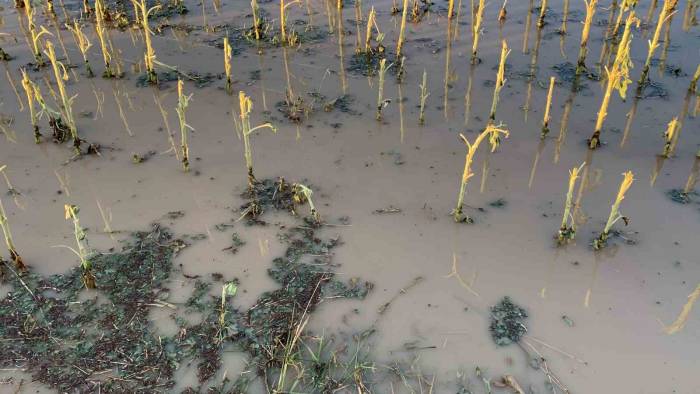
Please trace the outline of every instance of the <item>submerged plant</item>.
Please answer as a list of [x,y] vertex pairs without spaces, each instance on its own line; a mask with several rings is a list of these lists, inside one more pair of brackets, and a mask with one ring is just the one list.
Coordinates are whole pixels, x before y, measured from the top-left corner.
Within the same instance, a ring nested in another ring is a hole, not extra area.
[[82,270],[82,280],[86,288],[91,289],[96,288],[95,277],[92,271],[92,264],[90,261],[86,247],[87,241],[85,230],[81,227],[78,216],[79,210],[78,206],[69,204],[65,204],[64,207],[65,215],[65,219],[72,221],[74,229],[74,235],[78,250],[70,249],[79,257]]
[[582,31],[581,36],[580,46],[578,60],[577,73],[582,71],[586,68],[585,61],[587,54],[587,45],[590,33],[590,27],[591,27],[596,10],[598,0],[584,0],[586,7],[586,14]]
[[178,78],[178,83],[177,87],[178,91],[178,103],[176,107],[176,111],[178,116],[180,126],[182,163],[185,171],[189,171],[189,148],[187,140],[187,136],[188,130],[194,130],[186,121],[186,109],[193,94],[187,95],[183,94],[184,84],[182,80]]
[[320,215],[316,209],[311,197],[313,192],[310,188],[304,185],[299,183],[295,183],[292,187],[293,197],[295,203],[299,204],[303,204],[308,202],[312,219],[313,219],[314,223],[319,224],[320,222]]
[[427,90],[427,74],[425,68],[424,70],[422,78],[422,83],[419,85],[420,89],[420,103],[419,122],[421,125],[424,124],[425,118],[425,106],[427,98],[431,94]]
[[247,168],[248,186],[252,190],[256,181],[253,170],[253,166],[252,151],[250,141],[250,135],[257,130],[265,128],[270,128],[274,134],[278,130],[270,123],[265,123],[252,128],[250,125],[250,114],[252,111],[253,104],[251,99],[242,91],[239,92],[240,122],[239,130],[244,142],[244,154]]
[[0,226],[2,229],[6,245],[11,259],[17,269],[22,272],[26,271],[26,267],[21,257],[17,251],[15,247],[10,229],[9,224],[6,213],[1,198],[0,200]]
[[631,11],[627,18],[623,34],[619,44],[615,58],[611,68],[606,67],[607,84],[603,99],[598,113],[594,132],[589,141],[589,148],[594,149],[598,147],[600,143],[600,135],[604,121],[607,115],[607,111],[613,90],[617,90],[623,101],[626,97],[627,86],[631,83],[629,76],[629,72],[633,65],[630,56],[630,47],[632,36],[630,31],[632,24],[639,21],[635,16],[634,11]]
[[490,121],[495,121],[497,107],[499,99],[500,92],[505,84],[505,65],[508,54],[509,56],[510,50],[505,40],[502,40],[502,45],[499,64],[496,81],[494,86],[494,90],[491,108],[489,118]]
[[73,138],[73,145],[77,155],[81,155],[80,146],[82,141],[78,135],[76,123],[73,114],[72,106],[77,94],[71,97],[68,96],[64,81],[68,79],[67,71],[64,65],[56,59],[53,43],[50,41],[46,41],[46,55],[48,56],[52,66],[56,84],[58,87],[61,104],[61,118],[66,122],[72,138]]
[[22,77],[21,83],[24,89],[30,114],[31,125],[32,125],[35,141],[37,144],[41,142],[41,136],[38,125],[39,113],[35,109],[34,105],[35,101],[35,89],[38,89],[28,76],[27,71],[23,68],[21,69]]
[[555,78],[553,75],[550,79],[550,81],[545,109],[542,125],[541,138],[544,138],[549,132],[550,113],[553,94],[554,87],[555,83]]
[[576,181],[579,177],[580,172],[586,164],[585,162],[578,167],[572,168],[569,172],[569,177],[568,186],[561,225],[557,234],[557,238],[559,245],[574,239],[576,230],[575,218],[573,214],[573,195]]
[[668,123],[667,128],[663,134],[664,142],[664,147],[662,155],[666,158],[668,158],[673,154],[674,141],[678,132],[680,127],[678,117],[675,117]]
[[379,78],[378,89],[378,93],[376,115],[376,119],[381,121],[382,117],[382,112],[385,106],[389,104],[389,100],[384,100],[383,95],[385,76],[387,70],[392,67],[393,63],[386,67],[386,58],[380,59],[378,74]]
[[64,25],[71,31],[80,52],[83,58],[85,64],[88,77],[93,77],[94,75],[93,71],[91,67],[88,59],[87,52],[92,45],[88,38],[82,30],[80,25],[77,20],[74,20],[73,25],[69,24]]
[[674,9],[678,0],[664,0],[664,4],[661,8],[656,27],[652,39],[648,41],[648,52],[639,81],[639,85],[643,85],[646,81],[653,56],[654,53],[658,47],[661,31],[665,23],[669,21],[674,12]]
[[469,223],[473,222],[471,218],[464,214],[463,208],[465,191],[468,181],[474,174],[471,169],[475,153],[482,142],[487,138],[492,145],[492,150],[495,149],[494,143],[496,145],[502,133],[507,138],[510,132],[501,125],[496,126],[489,123],[483,132],[477,136],[473,143],[470,143],[464,135],[460,133],[460,137],[468,149],[465,158],[465,163],[462,175],[456,208],[452,212],[455,222],[464,222]]
[[232,54],[232,49],[229,43],[228,37],[224,37],[224,63],[226,79],[226,92],[230,95],[232,92],[231,62]]
[[608,238],[613,225],[618,221],[622,219],[625,224],[629,223],[629,219],[621,214],[619,210],[620,205],[625,196],[626,193],[629,189],[634,181],[634,177],[632,171],[623,172],[623,180],[620,185],[618,193],[614,202],[611,208],[611,211],[608,219],[602,232],[593,242],[593,248],[596,250],[603,248],[607,243]]
[[481,32],[481,27],[483,20],[483,16],[485,5],[485,0],[479,0],[479,2],[474,14],[472,29],[472,34],[473,40],[471,58],[471,63],[474,64],[478,63],[478,59],[477,55],[479,40]]

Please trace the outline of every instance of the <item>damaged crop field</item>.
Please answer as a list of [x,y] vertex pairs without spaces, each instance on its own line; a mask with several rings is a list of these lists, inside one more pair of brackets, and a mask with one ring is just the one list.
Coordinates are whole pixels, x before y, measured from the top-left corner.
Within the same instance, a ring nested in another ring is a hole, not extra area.
[[700,107],[699,2],[695,0],[432,0],[12,0],[0,4],[0,393],[225,393],[229,394],[376,393],[441,394],[696,393],[700,286],[700,189]]

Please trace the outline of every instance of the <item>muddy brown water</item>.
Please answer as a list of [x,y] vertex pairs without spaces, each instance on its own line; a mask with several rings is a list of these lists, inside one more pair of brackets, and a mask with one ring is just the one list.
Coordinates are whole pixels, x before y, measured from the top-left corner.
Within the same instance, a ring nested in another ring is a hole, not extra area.
[[[557,35],[562,15],[561,1],[551,2],[547,25],[538,33],[533,12],[529,33],[526,29],[527,1],[508,3],[508,21],[499,29],[496,3],[487,4],[479,53],[483,62],[472,69],[469,4],[461,4],[454,41],[447,50],[446,2],[438,1],[419,23],[407,23],[405,77],[400,87],[388,73],[384,95],[392,100],[379,123],[374,119],[378,78],[360,76],[347,69],[356,41],[353,4],[342,9],[343,36],[339,45],[336,8],[311,0],[312,24],[334,34],[297,48],[256,50],[248,46],[232,58],[235,91],[245,90],[254,99],[253,123],[272,121],[279,132],[262,131],[252,137],[255,173],[260,177],[283,177],[311,184],[320,214],[329,225],[323,233],[340,235],[344,244],[335,251],[341,279],[357,277],[372,281],[376,287],[364,301],[324,301],[306,329],[346,336],[378,322],[371,353],[382,369],[395,359],[408,362],[435,382],[433,392],[453,392],[458,371],[468,374],[474,393],[485,389],[472,372],[477,365],[491,377],[513,374],[523,386],[544,390],[546,376],[531,368],[518,346],[497,347],[488,334],[489,307],[507,294],[529,311],[527,342],[546,357],[550,366],[572,393],[700,393],[697,356],[700,352],[700,310],[693,310],[683,331],[669,337],[662,328],[673,321],[700,279],[700,206],[672,203],[665,192],[685,185],[698,151],[697,96],[685,94],[700,57],[697,25],[684,30],[685,1],[671,22],[670,42],[659,45],[655,58],[666,52],[665,65],[679,77],[653,63],[650,78],[664,87],[667,97],[639,99],[629,133],[624,133],[636,86],[631,83],[625,103],[614,95],[601,139],[607,144],[591,154],[586,146],[602,97],[604,82],[584,80],[585,88],[571,97],[571,84],[561,81],[555,86],[549,137],[539,140],[548,80],[557,64],[576,61],[584,2],[571,1],[566,36]],[[175,82],[164,83],[160,88],[137,87],[143,44],[140,34],[110,31],[127,76],[115,81],[85,77],[83,66],[70,70],[69,93],[78,95],[74,105],[80,136],[103,146],[101,156],[67,162],[73,153],[68,145],[34,144],[25,101],[19,104],[10,79],[23,99],[19,69],[31,60],[14,8],[7,2],[3,3],[0,46],[16,59],[3,63],[0,81],[0,113],[7,122],[0,140],[0,164],[20,196],[2,195],[17,247],[33,270],[45,274],[60,273],[78,263],[72,253],[59,245],[72,245],[71,225],[63,217],[63,203],[79,204],[82,225],[89,229],[90,248],[104,250],[116,246],[125,233],[159,220],[179,234],[207,234],[207,239],[184,250],[175,261],[188,273],[203,275],[216,272],[242,280],[235,304],[248,308],[262,292],[275,287],[266,271],[272,258],[283,252],[274,227],[247,227],[240,223],[220,233],[214,226],[235,220],[246,178],[242,141],[237,137],[232,118],[238,97],[226,95],[221,78],[202,89],[187,81],[185,91],[194,94],[186,118],[194,130],[190,138],[191,172],[184,173],[170,146],[168,126],[179,143]],[[487,122],[502,36],[512,49],[496,118],[510,129],[510,135],[492,155],[484,145],[476,156],[466,198],[474,225],[456,225],[449,215],[456,200],[465,151],[458,132],[472,140]],[[185,34],[166,27],[153,39],[158,60],[187,72],[223,74],[222,51],[211,43],[223,33],[198,30]],[[586,161],[590,173],[581,201],[582,218],[575,243],[556,248],[552,237],[560,225],[568,170]],[[624,171],[633,170],[636,179],[620,210],[631,219],[629,226],[615,225],[636,244],[620,242],[594,254],[589,243],[603,227]],[[323,102],[314,103],[315,111],[299,125],[289,121],[276,109],[287,87],[286,67],[293,90],[311,103],[309,92],[320,92],[329,101],[343,94],[351,95],[350,112],[323,112]],[[223,1],[217,14],[212,3],[205,3],[208,25],[250,26],[250,11],[244,3]],[[587,64],[596,72],[609,12],[605,1],[599,5],[592,30]],[[390,16],[391,1],[374,2],[386,46],[393,51],[401,16]],[[649,27],[634,28],[632,81],[638,77],[659,7]],[[17,369],[1,371],[3,392],[47,390]],[[665,124],[683,112],[688,107],[674,156],[661,161]],[[424,126],[418,125],[419,86],[423,70],[427,70],[429,93]],[[186,17],[172,16],[171,22],[202,26],[201,5],[187,2],[191,11]],[[173,281],[170,303],[183,302],[193,287],[191,281]],[[244,355],[226,354],[223,367],[231,377],[242,370]],[[153,321],[166,336],[176,329],[164,311],[153,310]],[[71,63],[81,65],[81,57],[68,31],[60,29]],[[184,365],[178,373],[178,389],[197,384],[196,372]],[[97,74],[103,70],[96,39],[91,29],[90,61]],[[234,230],[247,242],[235,256],[227,251]],[[291,7],[289,20],[309,20],[305,7]],[[451,273],[454,256],[459,274],[476,294],[467,290]],[[132,163],[132,154],[146,155],[150,150],[156,153],[140,165]],[[30,74],[34,80],[53,79],[48,68]],[[565,104],[573,96],[568,123],[561,130]],[[645,20],[650,1],[641,1],[636,12]],[[165,216],[170,211],[184,211],[184,217],[174,220]],[[537,78],[525,76],[534,57]],[[262,4],[276,22],[277,6]],[[418,277],[424,279],[404,294],[400,291]],[[377,310],[399,293],[381,317]],[[396,207],[401,212],[377,214],[375,210]],[[158,100],[166,112],[167,128],[157,106]],[[411,392],[407,387],[395,385],[395,392]],[[115,234],[106,234],[103,216]],[[362,3],[364,18],[371,4]],[[500,198],[505,206],[489,205]]]

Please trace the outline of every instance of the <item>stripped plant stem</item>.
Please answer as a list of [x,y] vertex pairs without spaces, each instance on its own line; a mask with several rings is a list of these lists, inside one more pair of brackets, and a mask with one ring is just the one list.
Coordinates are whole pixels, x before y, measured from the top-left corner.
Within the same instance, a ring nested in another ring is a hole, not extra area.
[[425,120],[425,104],[427,99],[430,94],[427,90],[427,74],[425,68],[424,70],[422,79],[422,83],[419,85],[420,89],[420,107],[419,120],[419,124],[424,124]]
[[553,92],[556,78],[553,75],[550,79],[550,81],[545,109],[542,125],[541,138],[545,138],[549,131],[550,113],[553,95]]
[[639,81],[640,86],[645,84],[649,71],[654,52],[655,52],[659,45],[659,41],[662,29],[665,23],[669,21],[674,12],[674,9],[677,3],[677,0],[664,0],[664,4],[661,8],[656,27],[652,39],[648,41],[648,52]]
[[585,162],[578,167],[572,168],[569,172],[569,180],[561,226],[557,234],[557,240],[559,244],[563,244],[575,238],[576,231],[575,230],[575,218],[573,214],[573,196],[575,185],[581,171],[586,164]]
[[86,247],[87,242],[86,233],[80,224],[78,215],[79,211],[79,207],[75,205],[64,204],[65,218],[67,220],[71,220],[74,227],[74,235],[78,249],[76,252],[74,249],[70,248],[79,257],[82,269],[82,280],[87,289],[96,289],[96,284],[95,277],[92,271],[92,264],[90,261]]
[[35,141],[37,144],[41,142],[41,135],[38,124],[39,115],[36,111],[34,106],[35,100],[35,95],[34,91],[36,88],[35,84],[30,80],[26,71],[23,67],[21,70],[22,76],[22,81],[21,81],[25,94],[30,114],[31,125],[32,125]]
[[607,84],[603,99],[598,114],[594,132],[589,141],[589,148],[594,149],[598,147],[600,143],[600,135],[604,121],[607,115],[607,111],[613,90],[617,90],[623,101],[626,97],[627,86],[631,83],[629,76],[629,71],[633,66],[630,56],[630,46],[632,38],[631,31],[632,24],[639,21],[635,16],[634,11],[630,11],[625,26],[623,34],[618,47],[615,59],[611,68],[606,67]]
[[187,95],[183,94],[184,84],[182,80],[178,78],[178,103],[176,107],[176,111],[178,116],[180,126],[182,163],[184,171],[189,171],[189,148],[187,140],[187,134],[189,130],[194,130],[186,121],[186,109],[193,94]]
[[21,257],[18,253],[15,247],[10,229],[9,224],[5,210],[1,198],[0,201],[0,226],[2,229],[5,241],[6,246],[8,250],[10,257],[15,266],[15,268],[22,272],[26,271],[26,267]]
[[498,106],[500,92],[505,84],[506,81],[505,76],[505,70],[506,60],[510,52],[510,50],[505,40],[502,40],[502,45],[500,57],[499,65],[497,73],[497,78],[495,83],[491,108],[489,116],[489,121],[491,122],[495,121],[496,116],[497,104]]
[[629,189],[634,181],[634,177],[632,171],[623,172],[623,181],[621,182],[619,190],[611,209],[610,215],[602,232],[593,242],[593,249],[598,250],[606,246],[607,240],[613,225],[619,220],[623,220],[626,225],[630,219],[622,215],[619,210],[620,205],[625,196],[626,193]]
[[480,0],[474,14],[474,21],[472,27],[472,32],[473,40],[471,58],[471,63],[475,64],[479,62],[477,55],[479,40],[481,32],[481,27],[483,20],[483,16],[485,5],[485,0]]
[[73,25],[69,24],[65,25],[71,32],[75,40],[77,46],[83,58],[86,68],[87,73],[90,78],[94,76],[94,74],[89,62],[87,55],[87,52],[92,45],[91,43],[85,34],[81,29],[81,27],[77,20],[74,20]]
[[56,84],[58,87],[61,103],[61,118],[66,122],[72,138],[73,138],[73,145],[77,155],[81,154],[80,146],[82,141],[78,135],[77,128],[73,114],[72,106],[77,94],[71,97],[68,96],[64,81],[68,79],[67,71],[64,65],[56,59],[53,43],[50,41],[46,41],[46,54],[51,62]]
[[252,150],[250,142],[250,135],[257,130],[265,128],[269,128],[274,134],[278,130],[270,123],[265,123],[252,128],[250,125],[250,114],[252,111],[253,102],[242,90],[239,93],[240,120],[240,124],[237,123],[238,126],[237,131],[239,131],[239,138],[241,134],[244,142],[244,153],[247,169],[248,185],[250,190],[252,190],[256,181],[253,170],[253,165]]
[[465,163],[462,175],[456,208],[452,212],[455,222],[462,223],[470,223],[474,222],[471,218],[464,214],[463,208],[464,202],[464,197],[468,181],[474,174],[471,169],[475,153],[482,142],[487,138],[492,145],[492,152],[498,144],[501,134],[508,138],[509,132],[501,125],[496,126],[489,123],[483,132],[477,136],[473,143],[470,143],[462,133],[460,137],[468,149],[465,158]]
[[589,38],[590,30],[596,10],[598,0],[584,0],[586,7],[586,14],[582,31],[580,45],[578,60],[577,70],[577,74],[581,72],[586,69],[585,61],[587,54],[587,45]]
[[311,216],[315,224],[320,224],[320,215],[316,209],[311,197],[313,192],[310,188],[304,185],[299,183],[295,183],[292,188],[294,201],[298,204],[303,204],[308,202],[310,209]]
[[672,155],[673,151],[674,144],[673,143],[680,128],[678,117],[675,117],[668,123],[667,128],[663,134],[664,142],[663,157],[668,158]]
[[378,73],[379,76],[377,105],[376,116],[377,121],[382,119],[382,114],[383,108],[387,106],[390,100],[385,100],[383,96],[385,76],[387,70],[393,66],[393,63],[386,67],[386,58],[380,59],[380,67]]
[[232,94],[232,84],[231,67],[232,49],[230,45],[228,37],[224,37],[224,63],[226,79],[226,91],[229,95]]

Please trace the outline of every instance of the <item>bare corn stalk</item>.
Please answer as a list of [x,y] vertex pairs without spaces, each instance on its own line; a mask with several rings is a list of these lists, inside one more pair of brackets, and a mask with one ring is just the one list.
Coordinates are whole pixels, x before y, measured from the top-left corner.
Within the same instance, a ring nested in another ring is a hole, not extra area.
[[664,146],[662,155],[666,158],[668,158],[672,155],[673,151],[674,144],[673,143],[680,128],[678,117],[675,117],[668,123],[667,128],[663,134],[664,142]]
[[253,163],[252,150],[250,142],[250,135],[257,130],[265,128],[269,128],[274,134],[278,130],[270,123],[265,123],[251,128],[250,123],[250,114],[252,111],[253,102],[242,90],[239,93],[240,122],[238,132],[239,130],[239,136],[242,136],[244,143],[244,154],[246,163],[249,188],[252,190],[256,181],[253,170]]
[[496,115],[497,106],[499,101],[500,92],[505,84],[506,81],[505,76],[505,70],[506,60],[510,52],[510,50],[505,40],[502,40],[501,52],[496,82],[494,88],[492,103],[489,118],[490,121],[495,121]]
[[643,85],[646,81],[653,56],[653,55],[659,45],[659,41],[661,33],[663,27],[669,20],[674,13],[674,9],[678,0],[664,0],[664,4],[661,8],[657,23],[652,39],[648,41],[648,52],[638,84]]
[[260,40],[261,36],[260,32],[261,26],[261,22],[259,16],[259,7],[257,1],[258,0],[251,0],[251,7],[253,14],[253,26],[255,37],[256,40]]
[[178,78],[178,103],[176,107],[176,111],[179,119],[181,142],[181,152],[182,156],[181,161],[182,162],[184,171],[189,171],[189,148],[187,136],[188,131],[194,130],[186,121],[186,110],[189,104],[192,94],[186,96],[183,92],[184,88],[184,84],[182,80]]
[[281,45],[293,45],[295,40],[288,36],[286,30],[286,8],[299,2],[300,5],[300,0],[293,0],[287,3],[285,0],[280,0],[280,23]]
[[87,241],[86,234],[83,228],[81,227],[78,215],[79,211],[79,207],[75,205],[64,204],[65,218],[67,220],[71,220],[74,228],[74,235],[78,250],[70,249],[79,257],[82,270],[82,279],[85,286],[90,289],[96,288],[96,283],[94,274],[92,272],[92,265],[88,256],[88,252],[86,247]]
[[473,39],[471,59],[472,64],[478,63],[477,51],[478,51],[479,40],[481,32],[481,27],[483,20],[483,16],[485,5],[485,0],[479,0],[478,5],[474,14],[474,21],[472,27],[472,33]]
[[26,271],[26,267],[21,257],[17,251],[15,247],[10,229],[9,224],[6,213],[1,198],[0,200],[0,226],[2,229],[6,245],[11,259],[17,269],[22,272]]
[[550,79],[550,81],[545,109],[542,125],[541,136],[544,139],[550,130],[549,127],[550,117],[551,119],[550,113],[553,95],[553,92],[556,78],[553,75]]
[[600,135],[604,121],[607,115],[607,111],[613,90],[617,90],[621,98],[625,100],[627,88],[631,81],[629,77],[629,72],[633,65],[630,56],[630,46],[632,38],[631,31],[631,25],[639,21],[635,16],[634,11],[630,11],[627,18],[623,34],[619,44],[614,62],[610,68],[606,67],[607,83],[602,102],[598,114],[594,132],[589,141],[589,148],[594,149],[598,147],[600,143]]
[[38,89],[28,76],[26,71],[23,67],[21,70],[22,75],[22,79],[21,83],[23,87],[25,94],[30,114],[31,125],[32,125],[35,141],[37,144],[41,142],[41,136],[38,125],[39,115],[34,105],[36,100],[35,97],[35,89]]
[[[396,55],[396,60],[401,59],[402,55],[402,49],[405,37],[405,31],[407,14],[408,6],[408,0],[403,0],[403,6],[401,24],[399,36],[397,44]],[[450,0],[450,9],[453,3],[453,0]],[[451,13],[451,8],[450,11]]]
[[224,63],[226,78],[226,91],[229,95],[232,94],[232,76],[231,67],[232,49],[229,43],[228,37],[224,37]]
[[540,12],[537,24],[537,27],[541,29],[545,25],[545,21],[547,5],[547,0],[541,0],[540,5]]
[[82,30],[80,25],[77,20],[74,20],[73,25],[69,24],[64,25],[71,31],[77,46],[83,58],[85,64],[88,77],[93,77],[94,75],[93,71],[91,67],[88,59],[87,52],[92,45],[88,38]]
[[295,183],[292,187],[294,201],[298,204],[303,204],[308,202],[310,210],[311,216],[315,224],[320,224],[320,216],[314,204],[312,199],[313,191],[308,187],[304,185],[299,183]]
[[627,224],[629,219],[621,214],[619,210],[620,204],[624,200],[626,192],[628,191],[634,181],[634,177],[632,171],[623,172],[623,180],[620,185],[618,193],[614,202],[611,208],[611,211],[602,233],[593,242],[593,247],[596,251],[602,248],[606,245],[612,227],[617,221],[622,220]]
[[105,14],[104,3],[100,0],[95,1],[95,12],[96,16],[95,21],[95,29],[99,40],[105,69],[102,75],[105,78],[114,78],[116,75],[112,69],[111,63],[112,61],[112,57],[108,40],[106,29],[104,25]]
[[453,210],[452,214],[456,222],[464,222],[469,223],[473,222],[471,218],[464,214],[463,208],[464,202],[464,197],[468,181],[474,174],[471,168],[475,154],[480,144],[487,138],[492,145],[492,150],[495,149],[493,144],[500,139],[501,134],[507,137],[510,132],[501,125],[496,126],[489,123],[483,132],[477,136],[473,143],[470,143],[462,133],[460,137],[466,146],[467,150],[464,167],[462,175],[456,208]]
[[579,52],[577,69],[577,73],[582,71],[586,68],[585,61],[587,54],[587,45],[589,38],[590,30],[596,10],[598,0],[584,0],[586,7],[586,14],[582,31],[581,36],[580,47]]
[[376,116],[377,121],[382,119],[382,112],[384,108],[389,102],[389,100],[385,100],[383,96],[385,77],[386,71],[393,66],[393,63],[388,66],[386,64],[386,59],[384,58],[380,60],[380,67],[378,73],[379,78],[378,89],[378,94]]
[[135,8],[139,11],[140,15],[139,21],[141,24],[143,34],[146,48],[145,49],[144,59],[146,68],[146,75],[148,83],[153,84],[157,84],[158,82],[157,75],[155,71],[155,64],[156,56],[152,45],[151,38],[152,32],[149,26],[148,19],[150,14],[161,7],[159,4],[150,8],[147,7],[146,0],[141,0],[138,3],[136,0],[132,0]]
[[61,118],[66,122],[72,138],[73,138],[73,145],[77,155],[81,154],[80,146],[82,141],[78,136],[77,127],[73,113],[72,106],[77,94],[69,98],[64,81],[68,80],[68,76],[67,71],[64,65],[56,59],[53,43],[50,41],[46,41],[46,53],[51,63],[57,87],[58,87],[61,105]]
[[427,74],[425,68],[424,70],[422,78],[422,83],[419,85],[420,89],[420,107],[419,120],[419,124],[424,124],[425,120],[425,106],[427,98],[431,94],[427,90]]
[[557,240],[560,245],[575,238],[575,219],[573,213],[574,209],[573,202],[573,196],[575,185],[581,171],[586,163],[584,162],[578,167],[572,168],[569,172],[569,178],[567,191],[561,225],[557,234]]

